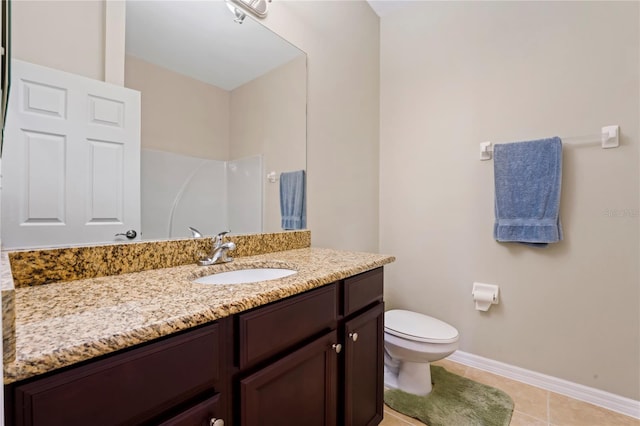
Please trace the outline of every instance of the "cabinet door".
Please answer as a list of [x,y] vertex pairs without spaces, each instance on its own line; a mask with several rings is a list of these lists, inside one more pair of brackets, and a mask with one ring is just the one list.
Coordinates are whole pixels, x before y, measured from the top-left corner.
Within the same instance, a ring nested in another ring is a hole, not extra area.
[[332,426],[336,425],[337,397],[337,354],[334,346],[337,342],[337,332],[333,331],[240,381],[241,403],[241,426]]
[[369,310],[345,323],[344,390],[344,426],[366,426],[379,424],[383,415],[383,387],[384,337],[383,332],[384,304],[380,303]]

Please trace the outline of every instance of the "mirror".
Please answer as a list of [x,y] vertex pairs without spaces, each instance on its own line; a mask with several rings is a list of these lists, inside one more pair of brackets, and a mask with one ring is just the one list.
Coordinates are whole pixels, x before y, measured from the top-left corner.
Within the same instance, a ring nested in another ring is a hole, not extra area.
[[[248,15],[241,24],[234,22],[234,16],[223,1],[145,1],[126,1],[126,31],[125,86],[141,92],[141,235],[143,239],[158,239],[190,237],[189,225],[196,228],[205,236],[229,229],[234,233],[281,232],[278,176],[282,172],[306,169],[306,55]],[[28,247],[56,245],[44,241]],[[265,177],[275,171],[276,180]]]
[[266,173],[306,169],[306,55],[249,16],[238,24],[223,1],[128,1],[127,5],[125,86],[142,92],[142,139],[141,144],[142,236],[149,239],[184,237],[189,236],[189,225],[208,236],[228,228],[234,233],[280,232],[279,184],[265,179]]

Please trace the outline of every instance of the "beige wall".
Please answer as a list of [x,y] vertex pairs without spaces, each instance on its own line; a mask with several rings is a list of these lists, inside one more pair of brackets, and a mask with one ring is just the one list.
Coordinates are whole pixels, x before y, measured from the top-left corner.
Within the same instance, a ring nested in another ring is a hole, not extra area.
[[[283,171],[306,169],[306,56],[301,56],[244,85],[231,91],[230,160],[262,154],[265,174],[274,170],[278,176]],[[265,180],[264,189],[263,228],[265,232],[278,232],[282,230],[279,197],[279,183]]]
[[104,81],[105,55],[105,1],[58,1],[52,0],[40,1],[18,0],[11,3],[12,14],[11,19],[11,54],[14,58],[73,73]]
[[379,95],[379,19],[365,1],[284,1],[269,3],[269,15],[263,23],[307,53],[308,57],[308,119],[307,123],[308,225],[312,232],[313,246],[378,252],[378,205]]
[[153,149],[197,157],[221,160],[227,160],[229,156],[229,148],[230,92],[147,62],[127,54],[125,62],[125,86],[141,92],[142,126],[142,148]]
[[[389,308],[406,308],[432,315],[455,325],[461,333],[460,350],[640,400],[639,150],[639,3],[602,2],[411,2],[411,6],[385,16],[381,22],[381,116],[380,219],[381,251],[397,255],[398,261],[387,268],[386,297]],[[543,249],[495,242],[492,237],[493,213],[493,162],[479,162],[479,143],[488,140],[503,142],[553,136],[598,135],[601,125],[620,124],[622,135],[621,148],[605,151],[594,145],[565,147],[561,212],[566,240]],[[474,281],[498,284],[502,290],[500,303],[485,314],[475,310],[470,291]]]

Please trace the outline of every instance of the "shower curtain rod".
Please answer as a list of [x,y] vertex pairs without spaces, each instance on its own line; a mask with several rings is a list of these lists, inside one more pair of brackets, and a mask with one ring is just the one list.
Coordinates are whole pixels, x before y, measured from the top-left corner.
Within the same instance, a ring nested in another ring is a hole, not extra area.
[[[619,126],[617,125],[603,126],[600,134],[581,136],[573,136],[562,138],[564,143],[571,145],[582,144],[586,142],[593,142],[598,141],[603,149],[614,148],[619,147]],[[491,160],[494,148],[494,144],[488,141],[480,143],[480,160]]]

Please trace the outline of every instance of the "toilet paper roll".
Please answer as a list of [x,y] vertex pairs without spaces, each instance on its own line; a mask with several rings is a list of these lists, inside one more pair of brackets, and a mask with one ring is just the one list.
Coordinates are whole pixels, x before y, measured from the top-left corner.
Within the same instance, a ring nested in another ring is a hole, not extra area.
[[476,290],[473,294],[473,298],[475,302],[475,306],[476,310],[487,311],[491,305],[494,301],[494,292],[489,290]]

